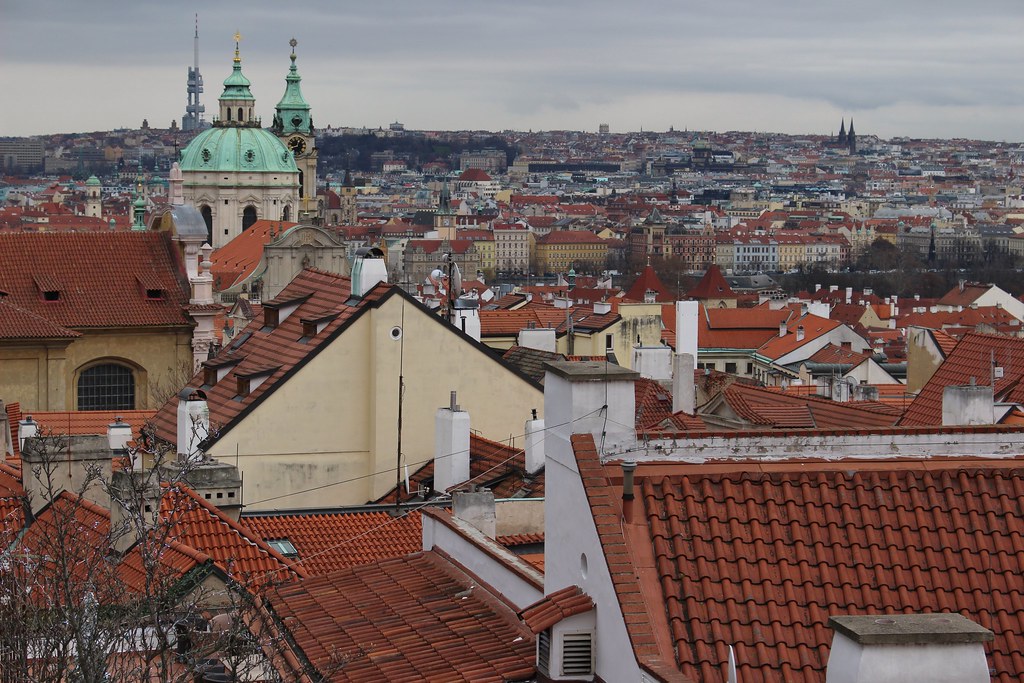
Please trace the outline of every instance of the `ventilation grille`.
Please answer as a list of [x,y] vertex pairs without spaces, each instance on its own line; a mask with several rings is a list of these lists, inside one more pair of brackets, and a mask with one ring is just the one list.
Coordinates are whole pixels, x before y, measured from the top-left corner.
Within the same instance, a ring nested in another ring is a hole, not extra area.
[[592,673],[593,665],[592,632],[568,633],[563,635],[562,652],[562,675],[588,675]]
[[538,633],[538,653],[537,658],[538,668],[545,672],[549,672],[551,631],[548,629]]

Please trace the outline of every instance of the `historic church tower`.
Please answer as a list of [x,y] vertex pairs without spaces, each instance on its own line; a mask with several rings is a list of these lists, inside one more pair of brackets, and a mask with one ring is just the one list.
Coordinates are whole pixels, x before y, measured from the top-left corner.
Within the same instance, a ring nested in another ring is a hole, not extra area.
[[291,64],[286,79],[285,93],[277,105],[272,126],[272,130],[293,153],[299,172],[299,203],[298,220],[305,222],[319,222],[320,217],[316,198],[317,186],[316,176],[318,152],[315,142],[315,133],[310,112],[310,106],[305,100],[301,92],[301,77],[297,72],[295,48],[298,42],[293,38],[288,42],[293,49],[290,56]]
[[211,245],[218,249],[259,220],[293,220],[299,205],[300,173],[292,153],[275,134],[262,128],[248,78],[243,75],[238,43],[241,37],[237,33],[232,71],[224,83],[224,89],[219,101],[219,114],[210,128],[197,135],[183,151],[180,163],[184,199],[200,211],[206,223]]

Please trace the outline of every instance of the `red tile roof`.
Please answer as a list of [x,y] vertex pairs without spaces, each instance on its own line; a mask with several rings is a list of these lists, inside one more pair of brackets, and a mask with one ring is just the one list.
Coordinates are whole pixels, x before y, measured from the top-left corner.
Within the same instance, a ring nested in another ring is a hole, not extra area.
[[[543,497],[545,480],[543,468],[535,474],[527,474],[525,466],[525,450],[490,440],[471,432],[470,437],[470,480],[466,483],[490,489],[496,498],[527,497]],[[409,478],[411,492],[406,492],[404,485],[399,489],[399,500],[406,501],[418,498],[418,491],[423,488],[433,493],[442,493],[433,491],[434,463],[432,459],[413,472]],[[394,503],[395,489],[375,502],[382,503]],[[421,463],[410,463],[410,468],[416,467]]]
[[734,382],[723,391],[724,400],[741,419],[750,423],[776,429],[797,428],[834,429],[866,429],[893,426],[900,416],[900,410],[884,403],[861,401],[839,402],[795,392],[791,393]]
[[573,585],[551,593],[535,603],[520,611],[519,615],[534,634],[540,633],[566,618],[592,610],[594,606],[592,599],[577,586]]
[[535,676],[534,638],[508,606],[496,599],[479,583],[437,553],[427,552],[343,570],[269,591],[267,600],[290,634],[290,640],[312,666],[335,682],[420,681],[528,681]]
[[140,431],[155,414],[156,410],[125,410],[121,411],[37,411],[32,413],[33,420],[38,423],[43,431],[63,435],[106,435],[108,426],[118,417],[131,426],[134,439],[139,439]]
[[293,222],[258,220],[249,228],[238,235],[225,245],[211,254],[212,271],[215,281],[215,289],[218,291],[226,289],[250,276],[261,260],[265,246],[271,241],[271,231],[279,235],[298,224]]
[[736,298],[735,294],[729,286],[717,265],[712,264],[707,270],[698,283],[687,293],[687,297],[691,299],[725,299]]
[[1024,339],[970,333],[963,337],[921,390],[900,421],[901,426],[942,425],[942,400],[944,387],[970,384],[972,379],[979,385],[991,385],[995,366],[1003,368],[1003,378],[995,380],[994,395],[996,399],[1014,403],[1024,402],[1024,343]]
[[641,302],[645,300],[645,292],[652,291],[656,293],[656,301],[661,302],[667,302],[674,301],[674,297],[658,276],[652,266],[647,265],[636,280],[625,294],[623,298],[633,301],[637,301]]
[[307,575],[303,569],[278,553],[240,524],[234,521],[219,509],[206,501],[189,488],[184,486],[171,489],[161,500],[163,518],[174,528],[173,539],[209,556],[223,572],[249,588],[257,587],[275,581],[285,581]]
[[[994,642],[985,647],[996,682],[1017,681],[1022,665],[1016,640],[1024,620],[1024,595],[1017,580],[1024,570],[1020,541],[1024,536],[1024,461],[1019,457],[1005,461],[972,459],[766,464],[739,460],[717,465],[642,463],[636,472],[640,506],[632,524],[596,524],[620,605],[644,604],[646,614],[627,614],[627,625],[636,656],[657,656],[696,681],[720,680],[730,644],[735,650],[740,681],[822,682],[833,633],[827,626],[829,615],[958,612],[996,633]],[[591,435],[575,435],[572,442],[595,520],[620,518],[621,468],[601,465]],[[653,550],[654,562],[642,559]]]
[[7,302],[0,294],[0,340],[11,339],[66,339],[70,340],[81,336],[79,333],[52,322],[46,318]]
[[[789,353],[832,331],[842,324],[837,321],[831,320],[808,314],[794,321],[790,320],[788,332],[785,336],[772,338],[759,349],[759,353],[768,358],[776,360]],[[804,326],[804,335],[801,340],[797,330],[799,326]]]
[[[182,308],[189,300],[189,288],[181,262],[167,233],[152,232],[101,232],[97,233],[20,233],[0,234],[0,291],[8,292],[5,302],[41,316],[59,326],[79,330],[83,328],[171,325],[190,325]],[[147,298],[146,289],[163,289],[163,298]],[[58,291],[57,300],[45,300],[43,291]]]
[[299,555],[293,559],[310,575],[318,575],[375,561],[403,556],[420,551],[423,547],[421,514],[418,510],[396,517],[385,511],[375,512],[277,515],[256,515],[243,517],[240,523],[265,541],[285,539],[292,543]]

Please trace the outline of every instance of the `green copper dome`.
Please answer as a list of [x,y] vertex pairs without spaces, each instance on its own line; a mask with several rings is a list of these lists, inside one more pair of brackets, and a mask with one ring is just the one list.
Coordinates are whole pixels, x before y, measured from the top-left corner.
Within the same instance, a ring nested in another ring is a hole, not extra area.
[[293,155],[278,138],[265,129],[253,127],[213,127],[197,135],[183,151],[180,166],[181,171],[299,173]]
[[87,186],[101,186],[101,182],[95,175],[91,175],[84,184]]

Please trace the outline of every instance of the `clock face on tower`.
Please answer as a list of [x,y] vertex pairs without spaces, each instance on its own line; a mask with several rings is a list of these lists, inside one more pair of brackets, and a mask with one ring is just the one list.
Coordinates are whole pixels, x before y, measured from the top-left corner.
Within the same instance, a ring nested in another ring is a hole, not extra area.
[[306,148],[306,141],[300,136],[294,136],[288,140],[287,146],[297,155],[302,154]]

